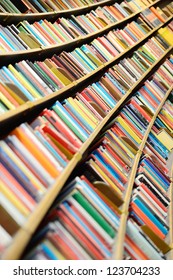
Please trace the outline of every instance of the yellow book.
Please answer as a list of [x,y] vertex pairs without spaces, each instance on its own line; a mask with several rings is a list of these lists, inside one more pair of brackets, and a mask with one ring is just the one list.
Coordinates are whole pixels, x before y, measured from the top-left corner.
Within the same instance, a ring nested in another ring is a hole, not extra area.
[[117,117],[115,120],[121,125],[128,134],[130,134],[130,135],[139,145],[142,141],[136,134],[133,130],[122,117]]
[[18,198],[15,194],[11,192],[11,190],[3,183],[4,182],[0,180],[0,192],[2,192],[7,199],[24,215],[26,218],[30,213],[30,212],[25,206]]
[[70,97],[67,99],[69,102],[73,107],[76,111],[77,112],[81,115],[88,124],[94,129],[96,128],[96,124],[88,117],[86,113],[82,111],[80,107],[75,100],[71,97]]
[[163,123],[172,134],[173,132],[173,131],[167,123],[163,120],[161,115],[158,115],[158,117]]
[[104,181],[108,183],[116,192],[121,198],[122,196],[122,192],[120,190],[112,181],[104,172],[91,158],[89,161],[89,165],[92,166],[93,166],[94,170],[96,170],[101,177],[102,177]]
[[161,114],[168,118],[172,123],[173,121],[173,116],[166,110],[162,109]]
[[158,32],[165,40],[170,46],[173,45],[173,34],[170,30],[170,28],[169,30],[166,26],[165,28],[160,28],[158,31]]
[[126,152],[128,156],[132,159],[136,156],[135,155],[124,143],[123,141],[122,143],[122,139],[117,137],[116,135],[115,137],[115,134],[110,132],[112,138],[115,139],[115,140],[118,144],[121,148],[122,146],[122,149]]
[[20,99],[20,95],[19,97],[16,92],[15,92],[11,89],[10,88],[8,85],[4,84],[3,85],[10,95],[16,100],[19,105],[21,105],[25,103],[24,99],[23,101],[21,97]]
[[14,161],[16,165],[29,179],[33,184],[36,189],[40,195],[43,195],[46,191],[45,187],[41,184],[41,183],[34,175],[23,163],[10,148],[5,142],[1,141],[1,146],[10,158]]
[[25,43],[30,49],[36,49],[41,47],[41,45],[36,39],[35,37],[30,34],[26,34],[25,32],[21,31],[18,35]]
[[1,91],[0,93],[0,100],[1,100],[3,104],[5,104],[6,107],[11,110],[16,108],[2,93]]
[[74,101],[81,109],[82,110],[83,110],[87,116],[89,116],[93,123],[93,125],[97,126],[99,122],[97,118],[95,116],[87,107],[86,105],[85,107],[85,104],[79,101],[75,98],[74,97]]
[[33,97],[38,98],[42,97],[40,95],[35,89],[21,73],[19,72],[10,64],[8,67],[8,68],[18,80],[33,96]]
[[65,257],[61,254],[63,253],[60,253],[56,247],[48,240],[45,239],[43,242],[43,244],[45,244],[53,253],[57,258],[59,260],[65,260]]
[[152,132],[159,141],[170,151],[173,149],[173,139],[164,129],[162,130],[157,134],[153,132]]
[[52,67],[51,70],[60,81],[66,86],[72,83],[72,81],[67,78],[58,68],[54,67]]
[[65,147],[58,142],[50,135],[48,135],[49,137],[53,142],[64,154],[69,160],[71,160],[73,156],[73,154],[68,151]]

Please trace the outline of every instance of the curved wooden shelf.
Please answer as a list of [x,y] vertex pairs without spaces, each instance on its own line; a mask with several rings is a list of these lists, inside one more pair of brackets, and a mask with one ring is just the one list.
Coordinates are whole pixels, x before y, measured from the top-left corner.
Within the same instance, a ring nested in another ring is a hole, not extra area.
[[160,25],[147,34],[147,35],[131,47],[127,49],[123,52],[113,59],[105,63],[99,67],[95,70],[81,78],[75,81],[69,85],[63,88],[56,92],[52,93],[47,96],[33,101],[29,101],[25,104],[16,109],[8,111],[0,116],[0,122],[6,121],[9,119],[13,118],[14,116],[18,116],[26,111],[34,109],[37,106],[45,104],[47,101],[54,100],[59,96],[64,94],[70,90],[71,89],[75,90],[74,89],[85,82],[89,81],[91,77],[92,77],[100,72],[104,69],[107,69],[112,66],[112,65],[126,54],[134,49],[159,29],[168,23],[173,17],[172,15],[165,23],[164,23]]
[[104,5],[105,4],[110,4],[114,2],[113,0],[104,0],[93,4],[77,8],[67,10],[57,11],[39,13],[25,14],[21,14],[13,13],[15,14],[9,13],[0,13],[0,19],[2,19],[2,21],[6,23],[10,22],[11,23],[12,21],[19,22],[23,20],[34,20],[32,21],[43,19],[43,18],[48,19],[55,19],[59,17],[59,16],[70,15],[72,12],[74,15],[79,13],[84,12],[95,7]]
[[66,43],[52,45],[50,46],[41,46],[40,48],[34,49],[30,49],[18,51],[14,51],[3,53],[0,54],[0,58],[5,58],[10,56],[13,57],[17,56],[15,57],[21,56],[22,59],[24,55],[40,54],[41,55],[51,51],[58,51],[65,50],[71,46],[76,46],[76,48],[79,44],[83,44],[85,43],[90,39],[92,39],[102,35],[103,34],[120,25],[135,17],[147,8],[148,8],[159,2],[160,2],[160,0],[156,0],[156,1],[135,13],[125,18],[124,19],[107,26],[97,31],[83,36],[79,36],[79,37],[73,40],[65,42]]
[[173,84],[170,89],[167,92],[165,96],[160,104],[157,109],[146,131],[143,139],[141,144],[140,145],[137,153],[134,160],[129,180],[129,184],[128,184],[126,193],[124,199],[125,202],[122,209],[122,213],[124,213],[124,215],[120,221],[120,227],[121,231],[118,232],[117,242],[118,246],[118,248],[113,256],[115,260],[122,260],[123,258],[123,253],[124,249],[123,249],[125,234],[125,230],[129,211],[128,212],[132,191],[136,174],[136,172],[139,162],[149,134],[156,119],[163,105],[167,99],[169,95],[173,89]]
[[[42,219],[61,189],[64,184],[76,166],[82,158],[82,156],[87,150],[90,145],[108,121],[132,92],[146,77],[154,68],[160,61],[165,56],[166,56],[173,47],[171,47],[165,53],[163,57],[160,58],[157,62],[155,62],[149,70],[145,72],[137,82],[123,97],[117,104],[99,124],[94,131],[80,149],[74,156],[62,173],[57,179],[53,185],[48,191],[45,195],[42,200],[37,206],[34,211],[29,217],[24,226],[24,227],[19,230],[14,237],[12,244],[9,246],[2,256],[2,259],[19,259],[24,249],[31,238],[34,232]],[[121,222],[120,228],[122,232],[124,223]],[[125,220],[126,217],[123,216]],[[122,237],[123,239],[123,234]]]

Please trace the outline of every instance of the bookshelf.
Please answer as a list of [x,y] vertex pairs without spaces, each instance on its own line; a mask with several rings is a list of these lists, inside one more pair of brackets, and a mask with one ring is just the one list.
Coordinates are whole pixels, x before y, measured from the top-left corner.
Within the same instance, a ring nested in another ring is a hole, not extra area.
[[134,50],[149,38],[150,36],[155,34],[160,28],[165,26],[166,25],[172,20],[173,16],[171,16],[166,22],[162,24],[155,28],[144,37],[131,47],[126,50],[113,59],[107,62],[100,66],[95,70],[81,78],[75,81],[69,85],[57,91],[52,93],[47,96],[33,101],[29,101],[15,110],[11,110],[7,112],[2,115],[0,115],[0,122],[6,121],[14,117],[19,116],[24,113],[29,112],[35,109],[39,106],[44,106],[48,101],[52,101],[56,100],[56,98],[64,95],[72,89],[75,90],[79,87],[88,82],[93,77],[97,75],[104,70],[106,71],[109,67],[113,66],[116,62],[123,58]]
[[[117,253],[113,255],[116,260],[121,260],[123,257],[123,253],[124,249],[123,248],[125,233],[126,224],[129,212],[128,210],[132,191],[136,174],[136,171],[146,142],[149,134],[154,123],[163,105],[167,99],[169,95],[173,89],[173,85],[167,92],[164,98],[158,107],[146,131],[143,139],[138,151],[134,160],[133,165],[131,172],[127,189],[124,200],[125,202],[122,209],[122,213],[120,225],[120,231],[119,231],[116,244],[118,244],[116,250],[117,248]],[[170,230],[171,228],[170,236],[170,240],[172,240],[172,228],[170,223]],[[172,189],[170,186],[170,190],[172,193]],[[171,205],[170,210],[171,212],[172,208],[172,206]]]
[[[84,142],[78,153],[74,156],[62,173],[51,188],[46,194],[42,200],[38,205],[35,210],[30,216],[24,227],[20,229],[16,235],[12,244],[6,251],[3,258],[8,259],[15,259],[19,258],[29,240],[47,211],[63,186],[67,180],[77,164],[81,161],[82,157],[88,149],[91,144],[100,132],[105,126],[108,122],[111,117],[113,116],[128,97],[146,78],[150,74],[154,71],[154,70],[160,63],[173,49],[172,45],[158,61],[153,64],[149,70],[145,72],[143,76],[140,79],[125,95],[117,104],[114,109],[109,112],[107,116],[103,119],[94,131],[86,142]],[[152,125],[151,123],[147,130],[142,144],[134,162],[130,177],[129,184],[127,191],[125,200],[127,203],[123,206],[121,220],[119,236],[117,244],[119,244],[118,246],[122,247],[123,243],[123,235],[122,230],[125,234],[125,223],[127,216],[128,202],[130,198],[131,190],[132,189],[135,176],[135,172],[138,164],[143,147],[146,141]],[[155,118],[164,103],[165,99],[159,107],[159,109],[156,113]],[[20,247],[18,240],[24,240],[20,243]],[[165,98],[168,96],[171,90],[167,94]],[[117,251],[122,252],[122,249]],[[116,255],[114,259],[117,259]],[[154,123],[154,117],[153,120]]]
[[[20,258],[26,246],[30,240],[36,229],[54,200],[65,183],[74,169],[81,161],[83,156],[95,139],[112,117],[113,117],[120,107],[148,76],[155,71],[155,69],[168,54],[172,53],[173,47],[171,46],[141,77],[108,114],[102,120],[90,136],[87,141],[85,141],[79,151],[75,154],[61,174],[49,190],[30,216],[25,224],[15,235],[13,241],[2,256],[2,259],[16,259]],[[89,83],[91,78],[94,78],[113,65],[122,58],[129,54],[144,42],[152,35],[156,33],[158,29],[166,25],[171,21],[172,17],[170,17],[167,21],[157,27],[150,32],[143,38],[130,48],[113,59],[114,60],[109,61],[87,75],[58,91],[45,97],[32,102],[28,102],[16,109],[3,114],[0,118],[1,125],[6,125],[17,117],[22,121],[22,117],[25,116],[31,115],[33,110],[37,110],[37,108],[43,108],[49,103],[55,101],[58,97],[62,96],[68,92],[74,91],[81,86]],[[132,189],[134,182],[137,167],[145,144],[152,126],[159,112],[170,93],[173,89],[173,87],[171,87],[160,104],[147,129],[134,161],[125,198],[125,202],[121,210],[122,212],[119,230],[116,242],[118,245],[117,253],[113,255],[113,259],[122,259],[123,253],[123,245],[125,233],[125,227],[128,214],[128,208]],[[79,40],[76,40],[76,43],[83,44],[93,37],[104,33],[105,32],[118,25],[119,23],[107,27],[100,31]],[[18,15],[0,15],[0,18],[6,23]],[[114,1],[103,1],[94,4],[88,8],[92,8],[101,4],[108,4]],[[52,16],[50,12],[46,15],[42,14],[38,14],[34,19],[39,18]],[[120,22],[121,24],[138,15],[141,11]],[[36,49],[31,51],[33,55],[38,55],[41,51]],[[35,15],[24,15],[27,20],[31,19]],[[170,242],[173,243],[173,234],[171,230],[170,235]],[[27,52],[17,54],[23,56],[27,55]],[[149,7],[159,2],[161,1],[156,1],[148,6]],[[89,7],[85,7],[80,9],[80,12],[85,10]],[[173,207],[171,203],[170,212],[171,213]],[[170,224],[172,224],[172,217],[170,217]],[[57,49],[54,45],[51,49]],[[19,20],[23,17],[20,15],[18,19]],[[16,54],[12,53],[9,55],[12,56]],[[62,13],[68,13],[68,11],[64,11]],[[61,47],[66,47],[66,44]],[[171,197],[172,195],[172,187],[171,190]],[[45,51],[43,48],[41,52]],[[50,50],[49,47],[46,51]],[[79,9],[74,9],[78,11]]]
[[[125,18],[124,19],[109,25],[97,31],[92,33],[92,32],[88,34],[83,36],[81,35],[75,39],[74,39],[69,42],[57,44],[49,46],[40,46],[40,48],[31,49],[25,50],[13,51],[5,53],[1,53],[0,55],[1,59],[6,59],[10,56],[15,58],[16,57],[24,57],[24,55],[28,55],[31,58],[34,52],[34,55],[39,55],[41,56],[49,52],[59,52],[64,51],[70,47],[77,46],[75,47],[82,45],[86,43],[90,40],[100,36],[113,29],[122,25],[127,23],[129,20],[133,19],[147,8],[149,8],[155,5],[161,1],[157,0],[153,2],[153,3]],[[36,21],[37,17],[33,19]],[[20,22],[19,18],[18,17],[18,22]],[[0,14],[0,18],[1,20],[1,16]],[[94,8],[96,5],[95,3]],[[83,12],[83,11],[84,10],[80,11]]]
[[43,18],[50,19],[57,19],[59,16],[70,15],[72,12],[74,15],[85,12],[98,6],[108,5],[114,3],[114,1],[112,0],[104,0],[92,4],[77,8],[66,10],[49,12],[37,13],[28,14],[6,13],[0,13],[0,18],[4,23],[8,24],[12,22],[18,22],[22,20],[27,20],[32,21],[39,20]]

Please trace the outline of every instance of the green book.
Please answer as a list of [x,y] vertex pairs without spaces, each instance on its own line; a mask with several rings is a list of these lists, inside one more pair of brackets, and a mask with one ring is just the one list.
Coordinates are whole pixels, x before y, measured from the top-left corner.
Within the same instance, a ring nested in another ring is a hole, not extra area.
[[92,217],[108,234],[110,236],[113,238],[115,237],[115,231],[99,213],[89,202],[80,192],[75,192],[77,193],[73,194],[73,197]]

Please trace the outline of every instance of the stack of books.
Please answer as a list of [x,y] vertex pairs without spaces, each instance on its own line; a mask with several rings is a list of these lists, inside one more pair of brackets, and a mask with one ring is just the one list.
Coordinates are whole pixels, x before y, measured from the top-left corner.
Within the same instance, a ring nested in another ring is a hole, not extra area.
[[[50,212],[43,227],[34,240],[39,244],[29,256],[33,258],[40,258],[43,254],[48,260],[51,255],[50,251],[54,257],[58,255],[62,258],[78,259],[82,258],[101,259],[110,259],[113,251],[116,234],[118,228],[120,211],[118,208],[122,205],[127,186],[129,174],[145,132],[157,108],[173,81],[173,61],[170,57],[163,64],[145,84],[126,104],[115,119],[111,122],[98,142],[92,147],[92,151],[81,168],[83,176],[75,180],[62,190],[54,208]],[[36,204],[44,195],[48,186],[51,186],[73,156],[77,152],[93,130],[99,120],[95,115],[87,111],[82,104],[73,106],[74,100],[70,98],[61,103],[56,102],[50,109],[46,109],[34,120],[29,124],[22,124],[14,130],[0,143],[1,151],[2,192],[1,197],[1,203],[3,210],[10,219],[11,223],[16,223],[16,228],[22,226],[29,214],[33,211]],[[155,165],[145,156],[141,161],[137,176],[143,171],[151,180],[151,172],[147,167]],[[136,222],[141,222],[142,216],[138,217],[136,192],[134,192],[130,208],[131,214],[135,213]],[[127,230],[127,248],[131,244],[131,226],[136,231],[137,225],[133,226],[134,222],[129,220]],[[170,181],[166,179],[163,184],[158,171],[156,173],[154,181],[158,180],[162,187],[167,191]],[[149,137],[149,143],[152,148],[157,136],[154,128]],[[6,246],[9,232],[5,225],[2,230],[2,236],[7,231],[7,237],[1,243],[2,249]],[[167,104],[163,109],[158,118],[163,118],[165,108],[170,108]],[[157,152],[164,144],[155,147]],[[132,247],[139,246],[138,242]],[[156,161],[161,163],[160,158]],[[69,251],[64,249],[70,247]],[[103,205],[107,211],[103,210]],[[158,253],[158,258],[162,256]],[[82,115],[81,110],[83,106]]]
[[[21,0],[17,1],[17,3],[12,0],[2,0],[0,4],[0,12],[7,13],[18,13],[16,14],[23,13],[44,13],[56,11],[56,12],[65,10],[78,9],[87,6],[91,6],[96,3],[103,2],[100,0],[48,0]],[[123,4],[126,10],[129,11],[136,11],[140,8],[144,8],[144,7],[153,3],[155,1],[149,0],[141,0],[135,1],[131,0],[126,3]]]
[[[95,40],[95,49],[93,45],[84,45],[81,47],[76,49],[70,53],[63,52],[59,56],[55,55],[50,59],[45,59],[43,62],[39,61],[32,62],[27,60],[19,62],[14,65],[5,66],[0,69],[0,76],[1,80],[0,87],[1,90],[0,95],[0,114],[2,114],[9,110],[13,110],[28,101],[32,101],[50,94],[70,84],[74,81],[79,79],[92,71],[96,69],[113,56],[110,52],[106,51],[110,58],[105,54],[106,50],[102,44],[98,45],[99,41]],[[151,38],[129,58],[124,59],[114,66],[108,72],[104,74],[99,83],[94,84],[94,86],[84,89],[80,96],[88,101],[95,102],[98,106],[100,103],[100,97],[104,105],[101,105],[102,111],[107,112],[114,107],[117,102],[144,73],[152,64],[160,58],[169,47],[172,39],[172,32],[170,27],[166,27],[169,32],[169,39],[166,32],[162,35],[158,34]],[[100,45],[102,49],[102,53],[105,57],[101,56],[101,52],[97,50]]]

